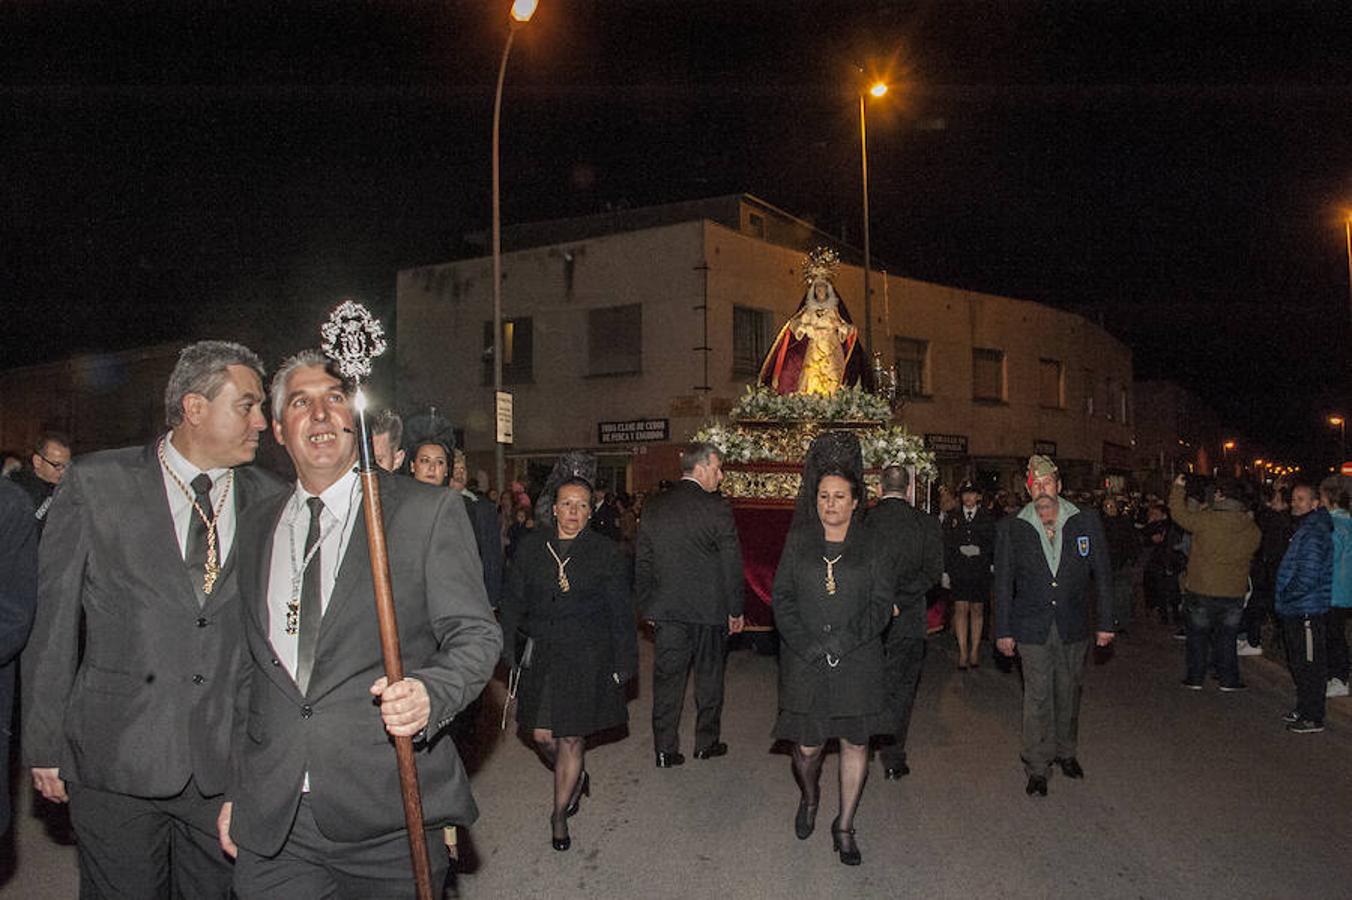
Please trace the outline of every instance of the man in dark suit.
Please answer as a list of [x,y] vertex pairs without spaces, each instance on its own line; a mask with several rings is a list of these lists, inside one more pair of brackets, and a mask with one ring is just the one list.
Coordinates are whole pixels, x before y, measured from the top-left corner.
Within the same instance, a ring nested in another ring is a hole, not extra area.
[[6,479],[0,479],[0,722],[6,725],[0,749],[3,753],[5,780],[0,786],[0,835],[8,830],[11,820],[9,769],[10,735],[8,727],[12,715],[17,661],[31,631],[36,603],[38,563],[38,547],[37,526],[31,505],[24,491]]
[[[145,447],[106,451],[82,457],[64,474],[42,539],[39,605],[33,638],[23,658],[23,754],[39,793],[53,802],[69,801],[79,852],[82,897],[229,897],[232,869],[216,845],[214,825],[226,783],[240,645],[237,524],[247,506],[281,489],[280,481],[260,470],[242,467],[254,459],[264,422],[261,362],[241,345],[205,340],[183,350],[165,388],[168,434]],[[79,651],[82,618],[85,632],[83,655]]]
[[981,504],[981,491],[970,481],[959,488],[960,505],[943,521],[943,534],[945,566],[953,601],[952,627],[958,644],[958,669],[977,668],[980,663],[980,645],[984,622],[984,611],[990,600],[994,551],[995,519]]
[[[444,823],[468,824],[478,816],[467,778],[446,727],[486,684],[501,650],[501,633],[487,601],[464,503],[455,493],[377,472],[406,678],[387,685],[383,668],[362,495],[354,467],[357,455],[353,410],[345,387],[317,351],[305,351],[284,363],[273,380],[274,433],[298,472],[296,489],[255,507],[245,519],[240,565],[246,656],[238,689],[241,724],[235,739],[234,778],[219,821],[220,845],[237,858],[234,887],[239,897],[409,897],[414,891],[396,760],[388,735],[414,737],[429,847],[435,848]],[[430,852],[435,885],[445,877],[448,856]]]
[[681,456],[683,478],[668,491],[651,498],[645,507],[637,537],[636,588],[642,617],[655,625],[655,647],[652,714],[656,765],[661,768],[683,764],[685,758],[679,751],[679,723],[687,679],[693,663],[697,714],[695,756],[702,760],[726,755],[728,746],[720,740],[727,636],[743,629],[743,579],[740,546],[730,506],[716,491],[723,477],[719,449],[709,443],[688,444]]
[[1085,776],[1076,756],[1081,685],[1090,629],[1088,602],[1091,575],[1098,600],[1096,646],[1107,647],[1112,641],[1112,576],[1107,544],[1099,514],[1090,509],[1081,510],[1059,495],[1061,484],[1058,469],[1049,458],[1037,454],[1029,459],[1027,486],[1033,499],[1016,515],[1003,518],[997,528],[995,588],[997,650],[1008,656],[1019,650],[1024,678],[1022,740],[1022,757],[1028,778],[1026,793],[1046,796],[1049,770],[1054,761],[1069,779]]
[[894,575],[893,619],[884,634],[888,711],[895,724],[891,739],[883,744],[880,753],[887,780],[897,780],[910,773],[905,749],[912,709],[926,650],[926,594],[939,582],[943,572],[943,548],[938,520],[915,509],[905,495],[910,481],[908,469],[900,466],[885,467],[881,476],[882,498],[867,514],[866,524],[879,549],[893,555]]

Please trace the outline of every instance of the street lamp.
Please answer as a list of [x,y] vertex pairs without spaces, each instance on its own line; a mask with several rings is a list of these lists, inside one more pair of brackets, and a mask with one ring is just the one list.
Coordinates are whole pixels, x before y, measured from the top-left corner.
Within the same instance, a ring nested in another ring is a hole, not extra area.
[[867,90],[859,92],[859,120],[861,140],[861,162],[863,205],[863,282],[865,326],[864,340],[867,353],[873,353],[870,283],[870,230],[866,112],[866,94],[879,99],[887,93],[888,85],[881,81],[875,81]]
[[1346,460],[1347,452],[1346,448],[1345,431],[1346,422],[1345,417],[1338,415],[1331,415],[1326,419],[1329,425],[1339,428],[1340,436],[1340,463]]
[[510,10],[509,27],[497,79],[493,114],[491,148],[491,205],[492,213],[491,236],[493,309],[493,376],[494,382],[493,413],[495,452],[495,486],[502,492],[505,484],[505,448],[497,433],[498,397],[502,391],[502,331],[500,165],[499,146],[501,106],[506,67],[516,31],[530,20],[538,5],[538,0],[514,0]]
[[1352,212],[1347,212],[1344,219],[1349,282],[1348,286],[1349,292],[1349,309],[1352,313]]

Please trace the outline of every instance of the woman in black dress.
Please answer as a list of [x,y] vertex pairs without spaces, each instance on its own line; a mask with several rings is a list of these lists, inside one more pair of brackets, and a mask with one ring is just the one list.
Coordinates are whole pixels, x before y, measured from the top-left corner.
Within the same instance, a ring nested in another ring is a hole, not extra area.
[[880,636],[890,620],[893,600],[886,553],[873,552],[859,515],[863,490],[861,449],[853,435],[830,431],[815,439],[806,462],[798,508],[774,580],[772,607],[778,632],[784,645],[779,658],[779,712],[773,737],[793,742],[793,768],[802,793],[794,824],[797,838],[806,840],[815,828],[823,747],[828,738],[839,738],[840,811],[831,826],[833,847],[846,865],[861,863],[853,821],[867,774],[869,736],[891,730],[884,711],[884,658]]
[[[615,542],[586,528],[592,507],[592,484],[584,475],[567,474],[550,495],[548,520],[522,540],[509,571],[501,606],[505,655],[513,666],[528,636],[534,645],[530,665],[522,669],[517,702],[517,724],[531,730],[533,741],[554,775],[551,844],[561,852],[571,847],[567,819],[578,811],[582,795],[591,793],[584,758],[586,736],[627,723],[624,686],[637,669],[636,625],[630,602],[625,564]],[[585,470],[585,464],[572,464],[571,471]]]

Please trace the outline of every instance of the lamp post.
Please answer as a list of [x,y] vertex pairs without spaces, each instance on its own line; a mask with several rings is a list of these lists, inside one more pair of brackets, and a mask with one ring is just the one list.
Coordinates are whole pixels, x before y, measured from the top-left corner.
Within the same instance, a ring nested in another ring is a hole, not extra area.
[[1347,452],[1346,447],[1345,432],[1346,420],[1344,416],[1340,415],[1330,415],[1327,419],[1328,424],[1338,428],[1340,433],[1340,456],[1339,463],[1346,461]]
[[1346,249],[1349,281],[1348,285],[1349,295],[1349,311],[1352,315],[1352,213],[1347,213],[1344,222],[1345,227]]
[[495,455],[495,486],[501,492],[505,485],[505,448],[497,433],[498,397],[503,388],[502,369],[501,215],[500,202],[500,158],[499,154],[501,106],[506,67],[516,31],[530,20],[537,8],[538,0],[514,0],[510,12],[508,33],[500,63],[495,92],[491,145],[491,208],[492,212],[491,239],[493,311],[493,412]]
[[870,283],[870,226],[866,113],[866,94],[880,98],[888,92],[888,85],[879,81],[872,84],[867,91],[859,93],[859,121],[861,140],[861,163],[863,206],[863,284],[865,325],[864,336],[865,348],[868,353],[873,353]]

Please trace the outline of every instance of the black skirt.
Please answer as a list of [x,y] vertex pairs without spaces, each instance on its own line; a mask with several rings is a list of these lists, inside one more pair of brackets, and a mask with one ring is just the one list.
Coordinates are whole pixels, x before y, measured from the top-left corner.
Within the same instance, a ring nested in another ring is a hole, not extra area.
[[820,746],[831,738],[843,739],[857,745],[866,744],[873,735],[891,734],[893,726],[886,715],[880,713],[855,716],[826,716],[780,709],[772,734],[777,739],[789,741],[800,746],[813,747]]

